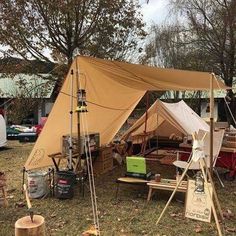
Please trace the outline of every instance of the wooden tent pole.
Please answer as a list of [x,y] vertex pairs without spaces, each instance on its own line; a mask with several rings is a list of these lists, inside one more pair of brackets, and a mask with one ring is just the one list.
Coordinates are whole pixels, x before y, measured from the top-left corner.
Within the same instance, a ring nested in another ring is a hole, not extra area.
[[[211,198],[211,205],[212,209],[216,224],[218,232],[218,235],[221,236],[222,236],[222,234],[218,218],[215,207],[213,200],[213,198]],[[204,166],[203,162],[204,163],[202,159],[199,160],[201,169],[203,176],[205,182],[207,186],[207,190],[209,194],[210,197],[211,195],[207,179],[206,174],[204,170]],[[213,188],[213,182],[210,182],[212,185]],[[207,165],[206,168],[207,170]]]
[[[209,181],[211,182],[213,191],[213,195],[215,199],[218,210],[222,221],[224,220],[222,209],[217,195],[214,183],[211,175],[208,168],[206,168],[207,174],[209,177]],[[203,160],[206,167],[207,165],[206,160],[204,159]]]
[[215,79],[214,73],[211,73],[210,86],[210,174],[213,175],[213,139],[214,137],[213,138],[214,124],[214,98],[213,87],[214,77]]
[[177,191],[177,190],[185,176],[189,168],[193,161],[192,159],[191,159],[188,164],[181,176],[181,177],[177,183],[176,182],[176,186],[170,197],[163,210],[161,213],[161,214],[156,222],[156,226],[159,223],[165,212],[170,203],[174,196]]
[[146,133],[147,129],[147,123],[148,115],[149,101],[149,93],[147,90],[146,95],[146,106],[145,121],[145,126],[144,133]]
[[158,135],[159,132],[158,127],[159,127],[158,123],[159,121],[158,108],[157,106],[157,112],[156,110],[157,118],[157,122],[156,135],[156,139],[157,151],[157,156],[158,154],[159,147],[158,146],[159,144],[159,139],[158,141],[159,137],[159,133]]

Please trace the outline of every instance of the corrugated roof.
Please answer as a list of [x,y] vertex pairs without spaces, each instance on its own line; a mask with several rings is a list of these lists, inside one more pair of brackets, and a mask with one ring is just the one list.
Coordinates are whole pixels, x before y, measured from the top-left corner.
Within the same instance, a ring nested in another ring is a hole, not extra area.
[[[169,90],[171,91],[167,91],[159,98],[163,100],[168,99],[185,99],[196,98],[197,96],[197,91],[175,91]],[[214,90],[214,98],[222,98],[226,97],[226,91],[224,90]],[[206,99],[210,98],[210,95],[208,91],[200,91],[201,95],[201,98]],[[236,78],[234,78],[233,83],[232,90],[235,94],[236,92]]]
[[53,91],[54,85],[55,87],[56,80],[55,76],[53,76],[49,74],[23,74],[21,73],[13,75],[11,74],[0,73],[0,98],[22,97],[41,98],[50,98]]

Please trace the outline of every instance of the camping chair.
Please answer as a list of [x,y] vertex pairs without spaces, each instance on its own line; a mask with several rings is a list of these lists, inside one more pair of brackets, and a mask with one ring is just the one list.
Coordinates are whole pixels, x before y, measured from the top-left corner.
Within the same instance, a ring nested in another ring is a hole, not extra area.
[[[221,148],[224,134],[224,130],[220,130],[218,131],[214,131],[213,136],[214,136],[213,143],[213,170],[217,177],[222,187],[224,187],[224,185],[222,181],[216,168],[215,167],[216,162]],[[211,133],[207,132],[206,136],[203,141],[204,143],[204,147],[203,147],[205,155],[205,157],[208,169],[210,166],[210,134]],[[177,153],[177,161],[173,162],[173,163],[177,168],[184,169],[186,168],[188,163],[191,160],[192,156],[192,152],[190,155],[188,161],[183,161],[179,160],[179,155],[181,152],[180,150],[180,153]],[[192,163],[189,168],[189,170],[200,170],[200,163],[198,162],[192,162]],[[198,133],[200,137],[203,137],[206,131],[201,130],[200,129]]]

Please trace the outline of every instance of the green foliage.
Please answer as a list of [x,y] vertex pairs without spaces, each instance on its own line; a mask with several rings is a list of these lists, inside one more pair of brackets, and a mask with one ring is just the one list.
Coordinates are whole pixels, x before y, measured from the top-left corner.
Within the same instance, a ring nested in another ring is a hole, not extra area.
[[67,60],[70,64],[75,50],[82,55],[90,55],[105,58],[116,58],[120,59],[124,57],[126,52],[136,47],[137,41],[145,36],[139,8],[138,1],[120,0],[53,0],[0,0],[0,22],[1,26],[0,33],[0,44],[9,47],[8,54],[10,55],[17,54],[24,58],[32,58],[49,61],[51,59],[44,52],[50,52],[52,58],[56,61],[63,61]]

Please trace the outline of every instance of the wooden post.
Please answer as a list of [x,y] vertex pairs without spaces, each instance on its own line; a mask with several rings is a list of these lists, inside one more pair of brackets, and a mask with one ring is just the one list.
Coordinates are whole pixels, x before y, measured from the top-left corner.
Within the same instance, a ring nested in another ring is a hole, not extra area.
[[189,168],[193,161],[192,159],[191,159],[187,166],[182,174],[180,179],[179,180],[176,184],[176,186],[169,199],[159,217],[156,223],[156,225],[159,223],[165,212],[170,203],[174,196],[177,191],[177,190],[185,176]]
[[[210,169],[206,168],[207,173],[209,177],[210,183],[211,181],[213,191],[213,195],[215,199],[218,209],[222,222],[224,219],[223,214],[220,204],[216,191],[215,187],[211,174],[210,175],[209,170]],[[204,158],[204,163],[206,167],[207,165],[206,160]]]
[[[157,111],[157,123],[156,134],[156,138],[157,152],[157,157],[158,155],[159,146],[158,148],[159,143],[159,139],[158,141],[159,137],[159,133],[158,135],[159,130],[158,129],[159,125],[158,124],[159,120],[159,116]],[[158,108],[157,107],[157,109],[158,109]]]
[[[221,236],[222,236],[222,234],[220,226],[218,219],[217,212],[216,214],[216,210],[212,197],[211,200],[211,205],[212,209],[216,224],[218,232],[218,235]],[[202,159],[199,160],[201,169],[203,176],[205,182],[207,186],[207,189],[210,197],[210,194],[211,196],[210,191],[208,184],[207,184],[208,182],[205,171],[204,172],[204,167],[203,163],[204,163]],[[214,183],[210,182],[212,185],[213,187],[213,184]],[[207,166],[205,166],[206,168],[207,170]]]

